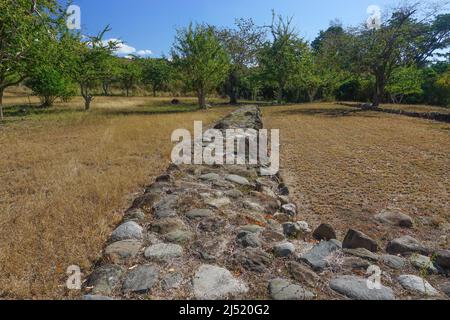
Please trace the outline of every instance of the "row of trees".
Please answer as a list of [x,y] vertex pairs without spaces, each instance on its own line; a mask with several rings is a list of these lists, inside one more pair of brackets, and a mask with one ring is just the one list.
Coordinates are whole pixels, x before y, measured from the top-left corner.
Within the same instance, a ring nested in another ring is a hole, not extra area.
[[284,18],[273,13],[272,24],[258,27],[252,20],[239,19],[233,28],[221,28],[204,24],[191,25],[177,32],[170,58],[144,59],[137,57],[119,58],[113,54],[119,43],[103,41],[107,28],[96,36],[86,37],[67,29],[65,22],[65,12],[56,0],[16,0],[0,2],[0,116],[3,116],[1,105],[4,89],[24,82],[42,101],[43,106],[50,106],[57,98],[66,99],[81,93],[87,111],[99,87],[104,95],[111,95],[111,87],[119,85],[128,96],[138,83],[149,87],[155,96],[158,90],[177,92],[194,92],[198,97],[200,107],[206,108],[207,94],[216,93],[230,97],[230,103],[235,104],[240,99],[262,99],[293,102],[336,99],[371,101],[375,107],[386,100],[398,103],[405,101],[448,105],[450,101],[450,61],[448,53],[439,63],[430,59],[450,46],[450,14],[442,14],[437,7],[424,8],[418,3],[403,5],[386,14],[379,28],[370,28],[363,24],[357,27],[345,28],[335,21],[310,44],[300,37],[290,18]]

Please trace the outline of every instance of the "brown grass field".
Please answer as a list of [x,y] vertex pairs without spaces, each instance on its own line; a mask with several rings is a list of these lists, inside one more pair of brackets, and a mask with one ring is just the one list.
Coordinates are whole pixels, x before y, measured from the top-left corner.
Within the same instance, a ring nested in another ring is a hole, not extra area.
[[[114,97],[96,99],[90,112],[83,112],[81,99],[34,114],[7,117],[5,125],[0,125],[0,182],[0,298],[17,298],[36,299],[69,297],[64,287],[67,267],[73,264],[79,265],[86,274],[100,254],[104,244],[113,228],[120,220],[124,209],[129,205],[130,197],[164,170],[168,164],[172,146],[170,139],[172,131],[177,128],[192,129],[194,120],[202,120],[209,123],[225,115],[233,109],[219,107],[205,112],[197,111],[189,104],[175,107],[168,105],[168,99]],[[27,104],[28,99],[9,96],[5,99],[6,105]],[[191,103],[195,99],[180,99]]]
[[[8,93],[5,99],[7,120],[0,128],[0,182],[0,298],[58,299],[71,297],[65,288],[66,268],[72,264],[80,265],[84,273],[89,273],[93,262],[100,256],[103,246],[114,226],[119,222],[133,195],[137,193],[167,166],[171,149],[170,134],[176,128],[192,128],[194,119],[210,123],[231,111],[231,107],[220,107],[204,112],[195,110],[194,99],[182,98],[183,105],[169,106],[170,98],[126,97],[96,98],[91,112],[83,112],[81,98],[48,110],[27,108],[27,104],[36,105],[37,101],[16,93]],[[308,221],[313,228],[321,222],[329,222],[336,227],[340,238],[352,226],[385,242],[403,233],[408,233],[423,240],[430,246],[448,247],[450,230],[449,182],[450,160],[450,125],[401,116],[370,112],[329,104],[307,104],[294,106],[264,107],[263,112],[266,127],[281,129],[282,171],[300,208],[301,219]],[[397,208],[416,219],[416,227],[408,231],[393,229],[375,223],[371,217],[384,208]]]
[[[283,175],[291,188],[295,200],[300,208],[301,219],[308,221],[314,228],[323,222],[331,223],[337,230],[341,241],[349,228],[356,228],[381,241],[384,246],[389,240],[407,233],[423,241],[432,248],[448,248],[450,244],[450,178],[450,125],[436,122],[374,112],[369,112],[331,104],[308,104],[286,107],[268,107],[263,110],[266,127],[281,129],[281,139]],[[387,208],[398,209],[414,218],[416,223],[415,229],[410,230],[394,229],[375,223],[372,216]]]

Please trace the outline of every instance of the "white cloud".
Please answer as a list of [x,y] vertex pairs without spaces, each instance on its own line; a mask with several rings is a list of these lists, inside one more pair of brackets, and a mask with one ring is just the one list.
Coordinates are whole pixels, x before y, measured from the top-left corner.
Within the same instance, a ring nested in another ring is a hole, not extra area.
[[119,42],[115,51],[115,54],[119,56],[123,56],[127,58],[131,55],[136,54],[134,55],[143,56],[147,56],[152,54],[152,51],[147,49],[143,50],[137,50],[136,48],[126,44],[120,41],[119,39],[111,38],[112,39],[104,40],[104,44],[108,44],[110,42]]
[[137,51],[137,53],[136,54],[140,56],[145,56],[152,55],[152,51],[147,49],[145,50],[141,50]]

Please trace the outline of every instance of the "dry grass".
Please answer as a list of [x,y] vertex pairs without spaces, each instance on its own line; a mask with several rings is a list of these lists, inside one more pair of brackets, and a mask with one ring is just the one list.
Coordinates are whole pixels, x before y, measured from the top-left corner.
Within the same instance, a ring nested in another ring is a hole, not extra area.
[[[337,228],[341,241],[348,228],[357,228],[380,240],[381,244],[385,245],[386,241],[406,233],[421,239],[430,246],[448,248],[450,244],[450,209],[449,198],[450,182],[448,173],[450,172],[450,125],[401,116],[370,112],[329,104],[308,104],[288,107],[268,107],[263,110],[266,127],[281,129],[282,157],[281,163],[288,183],[293,191],[294,197],[300,208],[301,217],[316,227],[322,222],[329,222]],[[397,208],[416,219],[416,228],[407,231],[378,224],[373,220],[373,215],[386,208]]]
[[[138,192],[167,166],[171,149],[170,134],[176,128],[192,128],[194,120],[202,120],[207,124],[229,113],[230,108],[216,108],[207,112],[197,111],[182,113],[166,114],[158,112],[189,111],[190,106],[173,107],[161,104],[161,99],[141,98],[102,98],[97,100],[93,110],[88,113],[75,110],[75,105],[59,106],[46,112],[17,117],[9,117],[6,125],[0,126],[0,165],[2,169],[0,175],[0,298],[61,298],[69,295],[64,286],[67,266],[75,264],[80,266],[86,274],[99,255],[112,229],[121,220],[121,213],[129,203],[131,193]],[[27,103],[25,99],[6,96],[6,104]],[[124,112],[115,112],[118,108]]]

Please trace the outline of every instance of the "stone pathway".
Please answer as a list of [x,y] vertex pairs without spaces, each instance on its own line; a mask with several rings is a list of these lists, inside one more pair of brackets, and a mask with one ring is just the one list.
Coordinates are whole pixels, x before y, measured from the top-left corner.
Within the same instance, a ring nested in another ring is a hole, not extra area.
[[[114,230],[97,266],[84,283],[84,299],[92,300],[107,299],[258,299],[299,300],[322,299],[402,299],[430,297],[445,299],[448,285],[442,287],[442,293],[417,275],[429,271],[441,279],[448,270],[448,251],[442,249],[438,256],[441,265],[434,265],[431,252],[414,239],[409,237],[394,239],[387,249],[388,254],[378,255],[379,248],[376,242],[357,230],[350,230],[343,243],[337,240],[332,226],[323,224],[313,232],[289,198],[289,191],[280,176],[259,176],[259,166],[177,166],[172,164],[165,173],[156,179],[125,213],[123,222]],[[263,125],[259,108],[247,105],[216,124],[215,128],[222,130],[236,128],[261,129]],[[367,289],[366,270],[373,263],[382,269],[381,279],[383,284],[378,290]],[[384,214],[379,219],[406,227],[412,224],[407,217]],[[411,253],[415,256],[400,257]]]

